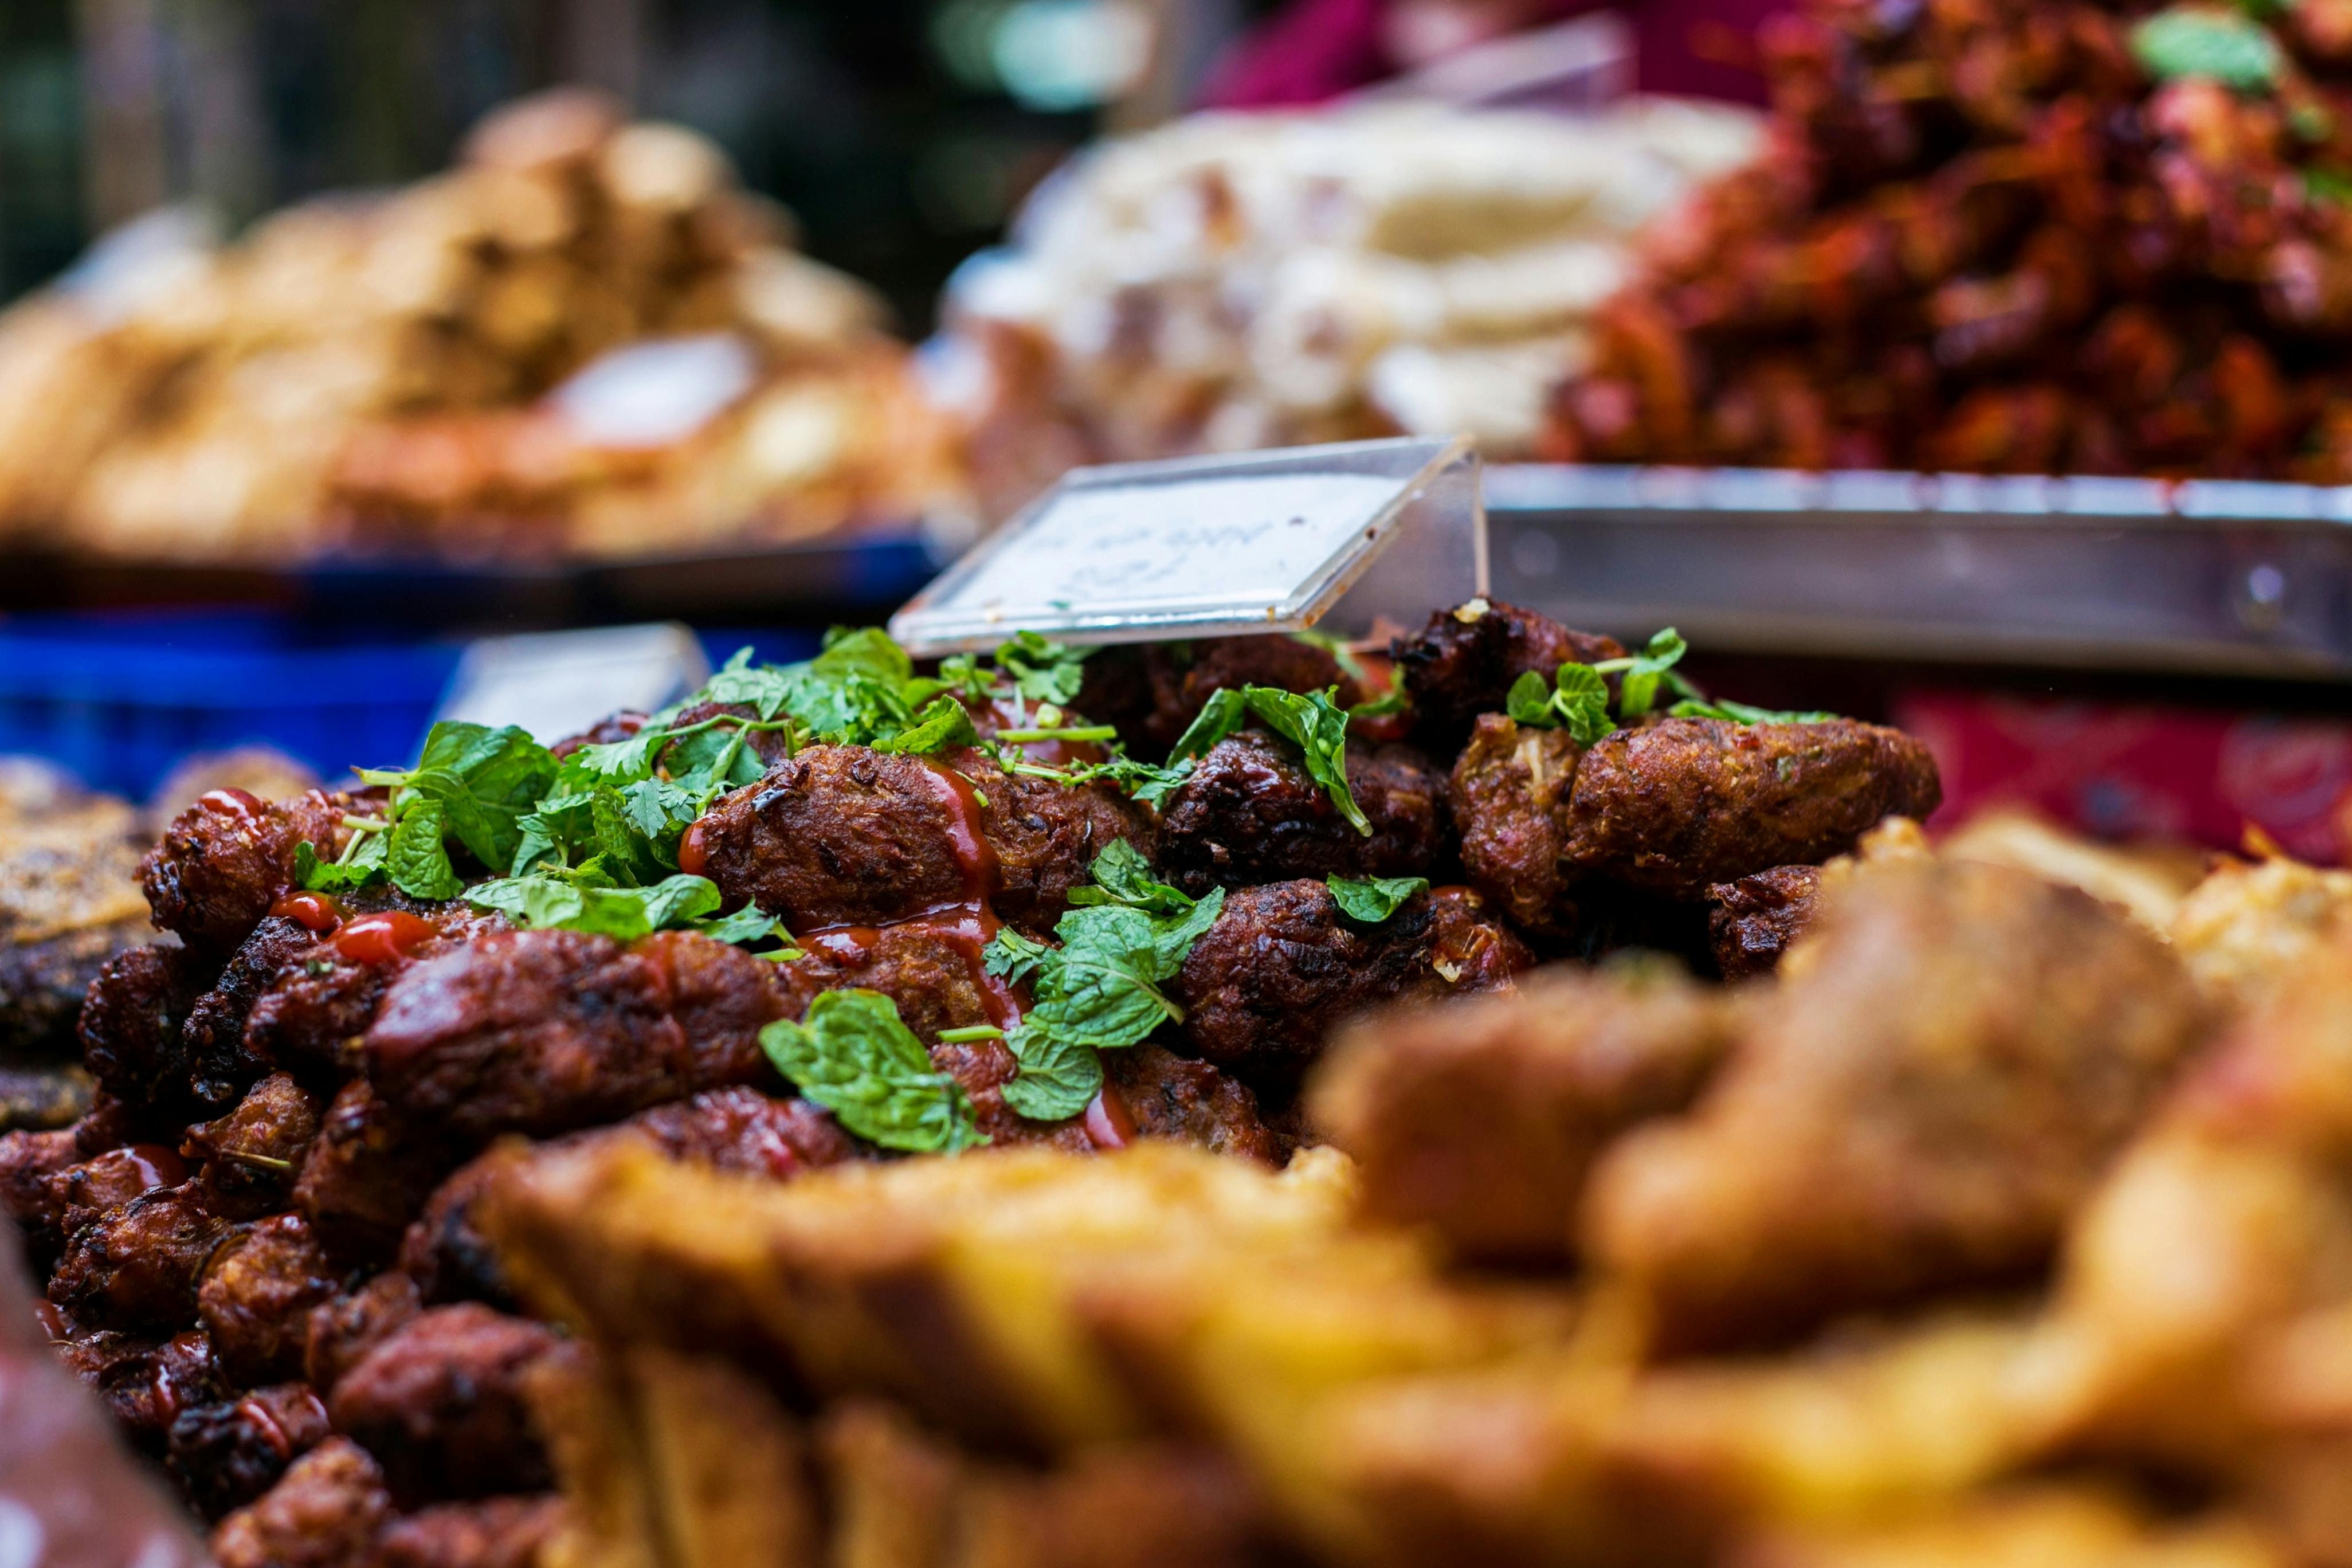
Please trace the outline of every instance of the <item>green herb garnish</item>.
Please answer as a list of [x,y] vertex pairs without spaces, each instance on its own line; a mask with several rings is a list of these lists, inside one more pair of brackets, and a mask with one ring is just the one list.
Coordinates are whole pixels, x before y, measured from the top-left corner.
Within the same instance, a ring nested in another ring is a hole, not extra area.
[[976,1129],[970,1102],[954,1080],[935,1070],[924,1047],[900,1018],[894,1001],[877,991],[856,988],[826,992],[814,998],[803,1021],[777,1020],[761,1030],[760,1045],[778,1070],[809,1099],[829,1109],[850,1132],[881,1146],[905,1152],[954,1154],[988,1141]]
[[2242,94],[2273,89],[2284,71],[2285,56],[2274,36],[2263,25],[2239,11],[2200,5],[2175,5],[2139,23],[2130,34],[2130,49],[2141,67],[2160,82],[2190,78],[2210,79]]
[[1179,972],[1192,946],[1223,910],[1222,888],[1197,900],[1152,877],[1141,855],[1122,839],[1108,846],[1093,862],[1094,887],[1076,889],[1055,930],[1059,946],[1041,944],[1009,930],[1000,931],[985,952],[990,973],[1030,984],[1034,1004],[1007,1040],[1022,1071],[1003,1090],[1006,1103],[1024,1116],[1049,1121],[1076,1116],[1099,1092],[1104,1077],[1098,1051],[1138,1045],[1164,1023],[1181,1022],[1183,1011],[1160,989]]
[[1370,837],[1372,827],[1352,797],[1346,774],[1345,745],[1349,714],[1335,704],[1336,687],[1304,695],[1269,687],[1247,686],[1217,689],[1171,750],[1171,766],[1197,759],[1239,730],[1253,717],[1298,749],[1309,777],[1324,789],[1331,803],[1360,834]]
[[1430,888],[1430,881],[1423,877],[1351,879],[1331,875],[1325,881],[1342,913],[1351,920],[1369,924],[1385,923],[1407,901]]

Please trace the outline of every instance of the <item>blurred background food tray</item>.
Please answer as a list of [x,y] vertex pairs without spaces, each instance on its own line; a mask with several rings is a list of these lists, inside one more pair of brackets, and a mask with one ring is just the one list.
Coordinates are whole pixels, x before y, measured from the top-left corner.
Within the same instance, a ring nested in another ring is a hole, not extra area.
[[0,613],[203,605],[253,606],[323,627],[369,626],[416,635],[519,630],[655,619],[790,626],[880,619],[937,572],[954,549],[914,525],[898,525],[790,544],[605,561],[450,560],[386,556],[334,557],[281,568],[110,562],[47,552],[0,556]]
[[1701,647],[1790,656],[2023,666],[2306,682],[2352,680],[2352,489],[2271,483],[1565,466],[1502,464],[1486,471],[1494,588],[1499,595],[1576,624],[1633,636],[1674,624]]

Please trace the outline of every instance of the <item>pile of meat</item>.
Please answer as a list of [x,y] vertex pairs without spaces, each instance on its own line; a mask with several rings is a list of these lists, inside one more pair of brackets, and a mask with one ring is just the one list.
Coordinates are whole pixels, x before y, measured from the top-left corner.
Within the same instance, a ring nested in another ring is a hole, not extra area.
[[[1651,233],[1643,278],[1601,313],[1593,367],[1558,395],[1547,447],[1563,459],[1794,467],[2274,478],[2340,484],[2352,477],[2352,386],[2342,372],[2343,336],[2352,321],[2351,111],[2352,35],[2335,4],[2213,11],[2063,0],[1941,0],[1895,6],[1816,0],[1763,33],[1776,109],[1769,152]],[[2201,34],[2236,47],[2234,56],[2201,59],[2178,47]]]
[[[1519,674],[1622,655],[1615,644],[1483,599],[1440,614],[1392,649],[1410,711],[1359,723],[1345,764],[1370,834],[1351,828],[1286,742],[1248,729],[1216,745],[1156,814],[1108,786],[1009,772],[980,748],[926,757],[821,744],[768,757],[765,777],[719,798],[682,840],[680,864],[790,922],[804,952],[783,963],[684,931],[625,942],[379,889],[330,898],[295,889],[296,847],[338,851],[365,798],[318,791],[275,802],[215,789],[177,818],[141,869],[154,922],[178,941],[121,952],[92,985],[79,1027],[98,1103],[73,1127],[0,1139],[0,1192],[47,1279],[47,1322],[59,1352],[209,1519],[223,1564],[523,1563],[555,1516],[524,1393],[561,1335],[521,1314],[476,1207],[530,1140],[578,1152],[633,1144],[709,1168],[780,1181],[813,1167],[881,1158],[775,1074],[758,1033],[839,986],[878,989],[968,1097],[989,1141],[1085,1152],[1160,1138],[1279,1164],[1297,1142],[1300,1082],[1335,1026],[1376,1005],[1509,988],[1538,954],[1676,942],[1703,965],[1709,910],[1734,879],[1837,856],[1887,813],[1924,815],[1937,799],[1933,763],[1906,736],[1855,721],[1756,724],[1652,716],[1581,751],[1563,730],[1523,729],[1496,711]],[[1003,1102],[1015,1058],[981,1026],[1016,1024],[1026,999],[982,962],[998,924],[1045,941],[1107,843],[1131,843],[1171,882],[1229,893],[1168,989],[1184,1016],[1146,1046],[1107,1053],[1107,1085],[1080,1116],[1033,1122]],[[1162,750],[1221,687],[1379,684],[1368,655],[1351,678],[1323,647],[1268,637],[1096,656],[1076,706]],[[1343,914],[1326,877],[1430,879],[1383,921]],[[1076,747],[1045,741],[1033,761],[1085,761]],[[643,720],[625,715],[582,741],[630,734]],[[973,713],[983,735],[1005,718],[985,701]]]

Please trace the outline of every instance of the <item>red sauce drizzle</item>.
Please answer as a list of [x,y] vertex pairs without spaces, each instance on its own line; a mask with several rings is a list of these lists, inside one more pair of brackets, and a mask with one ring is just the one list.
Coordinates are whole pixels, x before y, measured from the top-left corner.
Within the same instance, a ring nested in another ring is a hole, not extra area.
[[1125,1148],[1137,1139],[1138,1131],[1129,1110],[1117,1088],[1107,1080],[1084,1112],[1084,1128],[1090,1141],[1099,1149],[1108,1151]]
[[688,875],[703,876],[707,874],[709,849],[705,829],[706,820],[698,818],[685,830],[677,847],[677,858],[680,870]]
[[409,951],[437,933],[436,928],[425,919],[403,910],[361,916],[343,924],[332,942],[342,956],[362,963],[384,963],[404,957]]
[[312,931],[322,933],[333,931],[343,920],[343,911],[334,900],[327,894],[312,891],[293,891],[282,895],[274,901],[268,912],[273,916],[294,919]]
[[[1370,701],[1399,689],[1400,678],[1393,660],[1386,652],[1357,651],[1353,656],[1364,673],[1355,701]],[[1413,721],[1413,715],[1409,711],[1350,720],[1350,734],[1375,745],[1405,740],[1410,734]]]
[[1009,1032],[1021,1021],[1023,1004],[1013,987],[986,970],[985,951],[1000,925],[984,905],[977,910],[952,910],[917,916],[885,928],[871,926],[836,926],[802,934],[801,942],[843,968],[856,968],[868,961],[885,929],[918,931],[952,949],[963,959],[991,1025]]
[[994,851],[984,833],[982,813],[971,781],[960,773],[927,757],[923,765],[948,813],[950,840],[962,876],[964,903],[978,911],[985,911],[997,884],[998,866]]
[[257,797],[241,789],[227,787],[206,792],[199,797],[197,804],[204,810],[249,822],[257,822],[266,816],[266,807]]
[[[1072,742],[1057,738],[1020,743],[1018,750],[1025,760],[1045,766],[1089,765],[1105,761],[1107,754],[1100,745],[1087,742]],[[979,715],[983,733],[992,734],[1003,730],[1038,727],[1035,707],[1024,707],[1012,698],[992,698],[985,713]],[[1065,724],[1076,722],[1066,716]]]
[[146,1190],[178,1185],[186,1179],[186,1165],[178,1153],[168,1146],[153,1143],[137,1143],[121,1150]]

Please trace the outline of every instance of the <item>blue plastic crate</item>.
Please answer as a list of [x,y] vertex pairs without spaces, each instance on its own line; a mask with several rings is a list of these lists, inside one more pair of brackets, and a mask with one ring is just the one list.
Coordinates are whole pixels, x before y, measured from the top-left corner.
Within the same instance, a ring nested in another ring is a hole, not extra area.
[[31,752],[68,767],[93,787],[142,798],[188,753],[252,743],[274,745],[331,778],[355,765],[380,765],[411,757],[462,649],[458,641],[341,643],[270,613],[206,610],[0,617],[0,752]]

